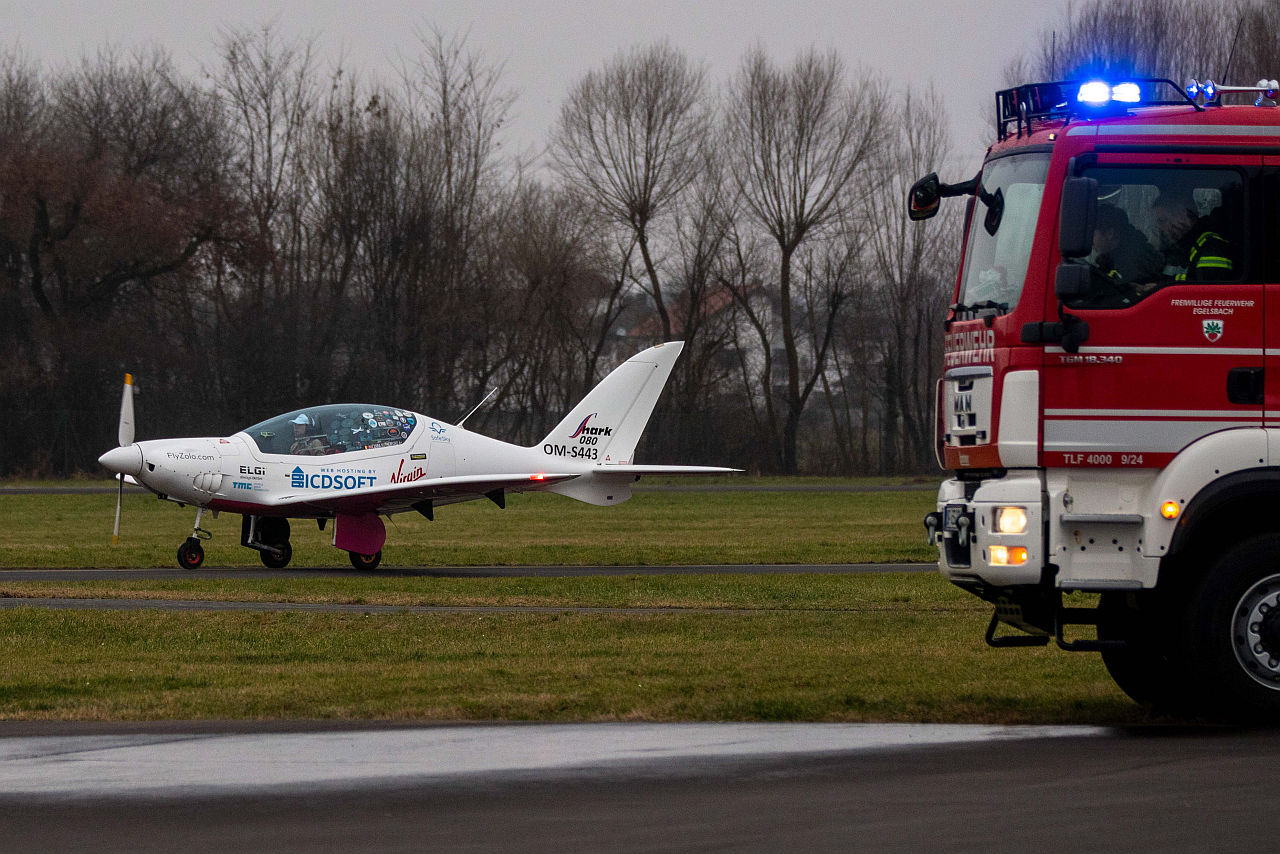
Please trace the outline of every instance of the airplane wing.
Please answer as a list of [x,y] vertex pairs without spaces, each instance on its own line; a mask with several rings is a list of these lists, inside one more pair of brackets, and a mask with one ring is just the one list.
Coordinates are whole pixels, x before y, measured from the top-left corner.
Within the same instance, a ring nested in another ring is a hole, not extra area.
[[392,513],[425,508],[490,496],[500,503],[502,494],[508,491],[522,492],[536,490],[580,476],[580,473],[505,473],[425,479],[406,484],[370,487],[354,490],[334,490],[322,492],[303,492],[281,496],[273,505],[279,507],[303,507],[342,513]]

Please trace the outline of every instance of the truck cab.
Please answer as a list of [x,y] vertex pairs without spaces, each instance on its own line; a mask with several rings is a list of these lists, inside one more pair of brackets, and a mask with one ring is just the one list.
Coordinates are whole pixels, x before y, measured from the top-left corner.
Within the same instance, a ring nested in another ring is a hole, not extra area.
[[[930,174],[908,194],[908,215],[927,219],[947,196],[965,199],[965,236],[953,303],[943,323],[945,357],[937,390],[937,447],[940,464],[951,473],[924,523],[945,577],[995,606],[986,641],[997,647],[1057,643],[1066,649],[1099,651],[1121,688],[1137,700],[1173,710],[1201,709],[1209,696],[1219,711],[1268,716],[1280,712],[1280,428],[1280,318],[1280,260],[1270,239],[1280,225],[1280,112],[1275,107],[1275,81],[1239,88],[1145,79],[1030,84],[997,93],[997,138],[975,179],[949,186]],[[1083,608],[1072,593],[1095,594]]]

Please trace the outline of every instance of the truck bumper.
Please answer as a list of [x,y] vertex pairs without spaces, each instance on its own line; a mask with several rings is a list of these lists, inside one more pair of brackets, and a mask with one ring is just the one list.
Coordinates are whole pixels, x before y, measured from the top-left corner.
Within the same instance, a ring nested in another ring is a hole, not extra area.
[[1045,493],[1043,473],[1038,470],[1010,471],[1002,478],[976,482],[953,479],[943,483],[939,491],[936,511],[926,516],[925,523],[931,540],[939,548],[939,570],[946,578],[962,586],[1011,587],[1040,584],[1045,577]]

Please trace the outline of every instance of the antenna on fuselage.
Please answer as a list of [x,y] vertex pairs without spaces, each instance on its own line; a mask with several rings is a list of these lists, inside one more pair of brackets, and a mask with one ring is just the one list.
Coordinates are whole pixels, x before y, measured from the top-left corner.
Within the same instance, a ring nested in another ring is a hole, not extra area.
[[495,387],[471,410],[460,420],[459,420],[455,426],[462,427],[463,423],[473,414],[478,410],[499,390]]

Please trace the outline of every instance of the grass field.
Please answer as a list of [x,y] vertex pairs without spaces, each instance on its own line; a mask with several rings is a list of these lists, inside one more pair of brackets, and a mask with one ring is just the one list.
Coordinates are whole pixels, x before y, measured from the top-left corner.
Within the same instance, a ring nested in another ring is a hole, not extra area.
[[[0,688],[0,717],[13,719],[324,718],[458,720],[743,720],[1133,723],[1144,717],[1111,683],[1096,656],[1070,655],[1053,650],[995,651],[981,642],[987,612],[931,576],[848,577],[850,607],[831,610],[762,610],[755,613],[354,615],[56,611],[26,607],[0,612],[0,652],[8,663]],[[766,578],[766,585],[805,584],[807,577]]]
[[[788,492],[637,492],[630,502],[604,509],[550,494],[511,495],[504,511],[485,501],[442,507],[433,523],[415,513],[398,514],[389,525],[383,563],[395,566],[510,565],[618,565],[894,562],[937,559],[925,543],[920,519],[933,507],[934,494],[926,491],[875,493],[820,491]],[[176,566],[176,549],[190,533],[196,511],[136,493],[125,495],[119,546],[110,546],[115,495],[0,495],[0,567],[115,567]],[[259,565],[256,553],[239,546],[241,516],[206,514],[201,526],[215,534],[205,545],[206,566]],[[321,533],[312,521],[291,520],[295,566],[348,566],[347,556],[330,545],[332,527]]]
[[[931,573],[881,575],[637,576],[565,578],[294,578],[0,583],[0,596],[122,597],[410,605],[677,608],[689,613],[540,613],[352,614],[70,611],[18,608],[0,611],[0,719],[314,718],[457,720],[760,720],[1134,723],[1146,717],[1113,686],[1097,656],[1042,649],[997,651],[981,641],[990,608]],[[750,563],[930,560],[918,521],[934,498],[928,493],[803,492],[641,493],[620,508],[592,508],[555,496],[513,497],[506,512],[482,502],[441,509],[435,522],[398,516],[385,552],[392,565]],[[107,546],[113,496],[0,496],[0,566],[168,566],[194,514],[146,497],[128,499],[121,547]],[[238,516],[211,523],[210,564],[251,565],[255,556],[238,546]],[[343,566],[346,558],[309,525],[294,528],[295,562]]]

